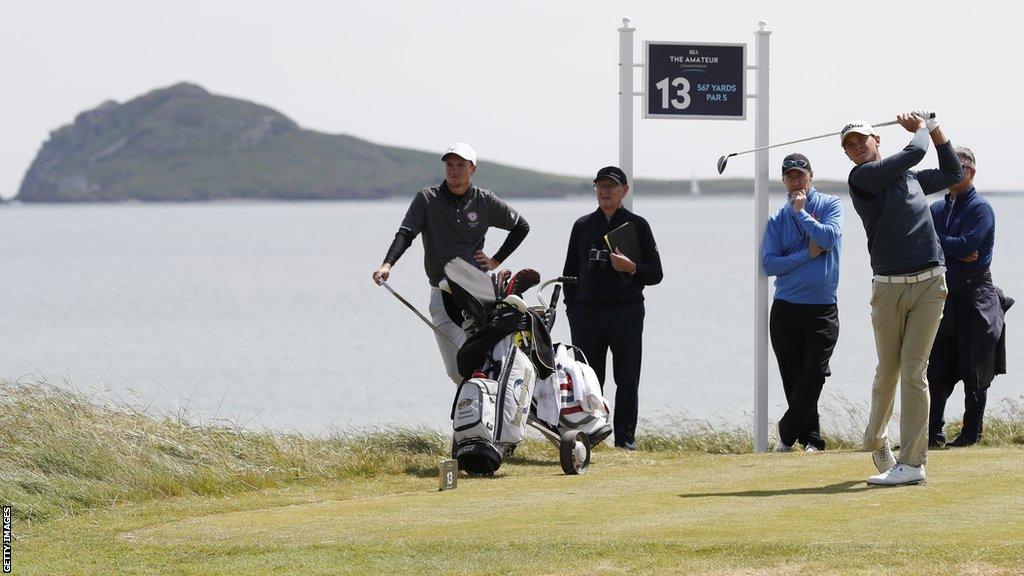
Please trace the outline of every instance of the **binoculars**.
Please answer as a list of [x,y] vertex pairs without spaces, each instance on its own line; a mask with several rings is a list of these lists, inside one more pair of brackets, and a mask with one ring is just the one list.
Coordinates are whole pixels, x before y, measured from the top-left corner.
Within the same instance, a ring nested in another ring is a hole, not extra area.
[[610,251],[606,249],[591,248],[589,252],[588,263],[588,268],[591,269],[606,270],[611,268],[610,255]]

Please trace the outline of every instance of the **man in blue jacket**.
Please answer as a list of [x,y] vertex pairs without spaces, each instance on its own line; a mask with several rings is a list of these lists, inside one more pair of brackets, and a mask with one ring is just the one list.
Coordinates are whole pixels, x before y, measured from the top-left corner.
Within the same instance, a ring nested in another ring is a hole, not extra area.
[[775,294],[770,316],[770,334],[789,408],[777,424],[779,437],[775,452],[789,452],[797,441],[803,444],[806,451],[824,451],[825,445],[820,433],[817,405],[826,377],[831,376],[829,362],[839,335],[837,295],[843,217],[841,199],[815,191],[813,184],[813,172],[806,156],[797,153],[788,155],[782,162],[782,180],[788,192],[787,203],[767,222],[762,249],[762,265],[766,275],[776,277]]
[[[641,371],[643,325],[645,314],[643,290],[645,286],[658,284],[663,278],[661,262],[654,236],[647,221],[623,207],[622,202],[629,189],[626,175],[619,167],[607,166],[598,171],[593,183],[598,205],[596,210],[575,220],[570,235],[563,275],[578,277],[577,284],[564,284],[565,302],[573,343],[581,349],[597,375],[603,391],[607,353],[611,350],[616,388],[614,411],[614,445],[625,450],[635,450],[635,432],[638,416],[638,389]],[[610,251],[604,235],[627,223],[635,228],[640,254],[631,259],[618,251]]]
[[[928,379],[931,396],[929,427],[929,445],[933,447],[959,447],[973,445],[981,439],[987,391],[996,374],[1005,374],[1005,351],[1004,312],[1012,303],[993,285],[990,270],[995,238],[995,215],[990,203],[977,192],[973,184],[976,173],[976,163],[974,153],[966,147],[958,147],[955,151],[963,167],[964,175],[960,182],[951,185],[944,201],[933,203],[930,207],[935,229],[946,260],[946,279],[949,291],[938,333],[931,350],[928,369]],[[965,407],[962,429],[958,437],[947,445],[943,430],[946,401],[959,380],[964,381]]]

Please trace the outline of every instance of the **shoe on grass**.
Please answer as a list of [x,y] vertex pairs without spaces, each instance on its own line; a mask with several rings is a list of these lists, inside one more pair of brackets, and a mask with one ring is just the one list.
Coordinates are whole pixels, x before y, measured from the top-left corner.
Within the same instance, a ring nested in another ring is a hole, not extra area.
[[892,486],[920,484],[926,481],[925,466],[914,466],[897,462],[890,470],[874,476],[870,476],[867,480],[868,485]]
[[624,443],[616,443],[614,447],[628,451],[636,451],[636,446],[635,442],[628,442]]
[[872,453],[872,458],[877,470],[880,474],[888,473],[897,463],[896,459],[892,452],[887,439],[885,439],[883,445]]
[[806,444],[804,450],[805,452],[814,453],[819,452],[823,452],[825,448],[820,448],[812,444]]
[[781,427],[780,423],[777,423],[777,441],[773,449],[773,453],[784,453],[793,451],[793,444],[785,444],[782,439],[781,431]]
[[946,446],[952,448],[965,447],[973,445],[979,441],[975,439],[966,438],[963,434],[959,434],[953,441],[946,443]]

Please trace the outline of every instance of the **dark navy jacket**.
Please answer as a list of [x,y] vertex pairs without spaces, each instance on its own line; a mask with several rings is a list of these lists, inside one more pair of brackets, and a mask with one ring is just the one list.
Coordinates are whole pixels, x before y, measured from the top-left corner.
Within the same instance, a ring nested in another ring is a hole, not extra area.
[[[991,265],[994,245],[995,229],[995,221],[994,212],[989,202],[976,192],[976,188],[972,188],[956,196],[946,195],[943,201],[934,203],[930,207],[932,218],[939,242],[946,257],[947,278],[953,284],[970,273],[988,269]],[[967,256],[977,250],[980,257],[974,262],[964,262],[958,259]]]
[[[990,270],[994,246],[995,218],[991,205],[972,188],[954,197],[947,194],[944,200],[931,205],[930,209],[939,242],[943,249],[947,269],[946,277],[949,294],[945,302],[938,334],[954,341],[957,362],[947,364],[957,372],[946,375],[955,381],[990,382],[992,379],[970,378],[994,348],[996,356],[994,374],[1006,373],[1005,330],[1005,313],[1015,302],[993,285]],[[968,263],[958,260],[978,250],[979,258],[974,262]]]
[[[574,285],[568,283],[564,284],[565,306],[570,309],[575,303],[592,304],[612,304],[643,301],[642,287],[660,283],[663,275],[659,253],[650,226],[646,220],[624,208],[619,208],[609,221],[600,209],[580,218],[575,222],[571,231],[563,275],[578,277],[578,283]],[[608,249],[603,236],[627,222],[632,222],[635,227],[643,255],[636,261],[637,271],[627,283],[623,283],[619,273],[609,267],[605,270],[588,268],[589,253],[591,248]]]

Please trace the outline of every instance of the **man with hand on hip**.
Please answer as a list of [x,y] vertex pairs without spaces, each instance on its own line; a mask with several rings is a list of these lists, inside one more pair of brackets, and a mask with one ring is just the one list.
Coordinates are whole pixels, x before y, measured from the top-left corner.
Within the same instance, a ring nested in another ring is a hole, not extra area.
[[[414,198],[381,266],[372,273],[373,281],[379,285],[388,279],[392,268],[417,235],[423,234],[424,266],[431,288],[429,310],[433,324],[454,344],[461,346],[467,337],[460,320],[446,310],[456,308],[453,302],[447,302],[451,297],[438,286],[444,276],[444,265],[457,256],[486,271],[494,270],[520,245],[529,232],[529,224],[494,193],[472,185],[471,179],[477,168],[476,152],[467,144],[459,142],[449,146],[441,156],[446,177],[440,185],[422,189]],[[462,381],[457,364],[457,351],[439,335],[435,335],[448,375],[457,385]],[[492,227],[509,230],[508,236],[492,258],[483,253],[486,231]]]
[[829,363],[840,333],[837,300],[840,250],[843,222],[842,204],[839,198],[818,192],[812,187],[813,172],[806,155],[789,154],[782,162],[782,179],[788,193],[788,202],[767,222],[762,249],[762,266],[766,275],[775,277],[775,293],[769,322],[771,339],[778,363],[788,408],[778,424],[778,439],[775,452],[789,452],[798,440],[810,452],[825,450],[825,442],[821,437],[817,405],[826,377],[831,375]]
[[[878,359],[872,390],[871,410],[864,438],[864,447],[871,452],[878,474],[867,479],[874,486],[924,483],[928,444],[929,393],[926,375],[929,353],[938,328],[946,295],[944,257],[938,241],[925,195],[941,191],[962,179],[962,168],[950,142],[932,115],[925,111],[897,115],[897,122],[914,136],[904,149],[883,159],[879,149],[880,137],[869,123],[858,121],[847,124],[841,132],[841,144],[848,158],[856,164],[848,178],[851,200],[864,225],[873,275],[871,305],[871,317]],[[897,382],[901,389],[900,454],[896,459],[889,446],[887,426],[893,412]],[[939,169],[912,171],[926,154],[930,142],[936,145]]]

